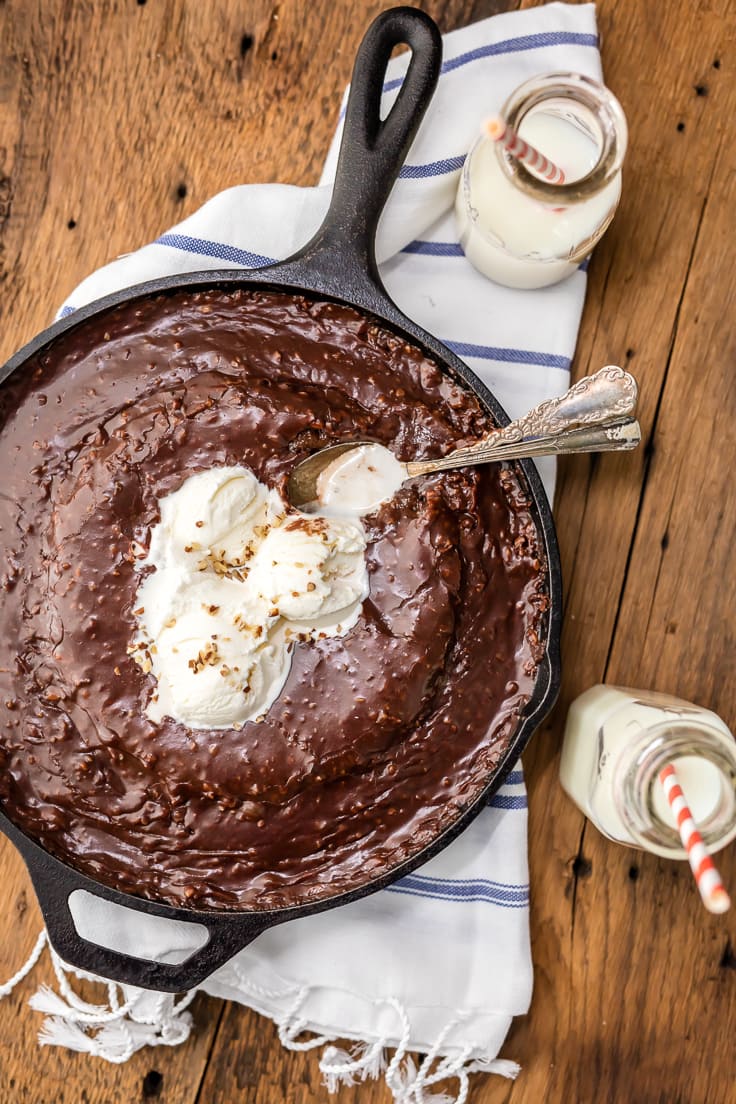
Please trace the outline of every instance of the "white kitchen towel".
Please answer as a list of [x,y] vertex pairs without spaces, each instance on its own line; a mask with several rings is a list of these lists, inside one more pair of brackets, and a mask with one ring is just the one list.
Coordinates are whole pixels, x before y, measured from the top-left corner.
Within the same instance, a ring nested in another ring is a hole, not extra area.
[[[205,992],[247,1004],[276,1021],[283,1045],[300,1049],[323,1047],[321,1065],[329,1087],[383,1074],[397,1100],[421,1104],[426,1090],[445,1077],[458,1077],[457,1101],[466,1100],[469,1070],[484,1069],[514,1077],[517,1065],[496,1059],[513,1017],[527,1011],[533,986],[528,923],[527,802],[521,769],[516,770],[471,827],[439,856],[388,889],[328,913],[290,922],[265,933],[202,986]],[[585,266],[564,283],[541,291],[511,291],[483,279],[464,258],[451,211],[461,166],[483,117],[499,109],[510,92],[526,78],[552,71],[576,71],[601,79],[594,6],[556,4],[497,16],[444,35],[444,59],[438,89],[387,205],[378,233],[378,255],[386,287],[400,308],[453,349],[490,386],[512,417],[566,388],[586,286]],[[166,274],[232,266],[257,267],[287,256],[311,237],[327,208],[341,130],[339,125],[319,188],[259,185],[232,187],[146,247],[118,259],[80,284],[63,309],[64,314],[113,290]],[[189,1032],[188,1014],[168,996],[111,987],[107,1006],[91,1006],[75,997],[62,964],[53,956],[62,996],[44,987],[31,1002],[49,1015],[40,1038],[123,1062],[141,1045],[180,1043]],[[189,926],[151,924],[145,917],[91,898],[75,904],[76,923],[84,937],[141,955],[179,961],[193,945]],[[385,107],[392,103],[408,61],[406,54],[390,62],[385,89]],[[553,491],[554,468],[541,466],[549,494]],[[351,1054],[333,1045],[341,1037],[355,1041]],[[418,1066],[410,1051],[427,1055]]]

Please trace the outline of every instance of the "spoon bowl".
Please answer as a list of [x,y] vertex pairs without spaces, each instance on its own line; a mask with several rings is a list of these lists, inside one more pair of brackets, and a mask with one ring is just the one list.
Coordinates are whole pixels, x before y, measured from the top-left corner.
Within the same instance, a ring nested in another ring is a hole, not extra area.
[[287,497],[292,506],[299,507],[318,501],[318,480],[327,467],[344,454],[362,446],[375,443],[365,440],[352,440],[326,446],[302,460],[292,470],[287,481]]

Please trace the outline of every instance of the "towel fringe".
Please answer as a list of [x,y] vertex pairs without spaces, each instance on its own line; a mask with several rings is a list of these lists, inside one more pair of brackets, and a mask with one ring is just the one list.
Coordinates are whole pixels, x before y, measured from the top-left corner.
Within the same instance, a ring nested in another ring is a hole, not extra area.
[[[190,990],[177,1001],[174,996],[166,993],[158,994],[152,1008],[150,1004],[152,994],[135,989],[130,997],[121,1001],[119,991],[124,992],[118,984],[105,981],[77,970],[62,961],[52,947],[48,945],[60,993],[43,983],[29,1000],[30,1007],[46,1016],[38,1035],[40,1045],[61,1046],[98,1057],[115,1064],[125,1063],[138,1050],[145,1046],[175,1046],[184,1042],[190,1035],[192,1024],[191,1014],[186,1009],[198,990]],[[69,975],[79,978],[87,978],[108,987],[107,1003],[93,1004],[83,1000],[72,988],[69,981]],[[46,932],[42,931],[30,956],[22,968],[0,988],[0,999],[9,995],[37,963],[48,940]]]
[[323,1075],[325,1085],[330,1093],[336,1092],[341,1085],[354,1085],[357,1081],[376,1080],[384,1071],[387,1064],[386,1046],[383,1038],[372,1042],[367,1042],[355,1045],[350,1052],[330,1044],[324,1050],[319,1062],[319,1068]]
[[[439,1053],[451,1031],[467,1018],[461,1014],[448,1022],[418,1066],[409,1050],[411,1025],[407,1011],[401,1003],[392,998],[376,1001],[375,1005],[393,1007],[400,1022],[401,1032],[397,1043],[390,1044],[386,1036],[373,1041],[357,1044],[349,1051],[335,1045],[335,1041],[320,1035],[304,1039],[299,1038],[308,1022],[299,1014],[309,993],[309,987],[302,987],[291,1007],[277,1023],[280,1041],[287,1049],[303,1051],[324,1046],[319,1065],[328,1093],[335,1093],[343,1086],[353,1086],[359,1081],[376,1080],[383,1076],[396,1104],[466,1104],[469,1088],[469,1074],[484,1071],[514,1080],[520,1071],[518,1063],[503,1059],[481,1060],[471,1058],[472,1046],[467,1045],[458,1049],[457,1053],[440,1058]],[[445,1092],[427,1092],[439,1082],[455,1078],[458,1082],[457,1094],[452,1096]],[[395,1052],[389,1061],[387,1052],[392,1044]]]
[[26,961],[21,967],[7,982],[0,986],[0,1000],[10,995],[17,986],[33,969],[40,958],[47,941],[47,934],[45,928],[39,934],[35,944]]
[[[350,1051],[337,1047],[334,1040],[322,1035],[300,1038],[308,1023],[300,1013],[311,989],[307,985],[294,989],[294,1001],[276,1024],[280,1041],[287,1050],[304,1051],[324,1047],[318,1064],[328,1093],[383,1076],[396,1104],[467,1104],[470,1073],[481,1072],[515,1079],[521,1069],[517,1063],[502,1059],[471,1059],[472,1046],[459,1047],[457,1053],[440,1058],[439,1053],[451,1032],[467,1017],[461,1015],[449,1020],[419,1065],[410,1053],[411,1023],[405,1007],[393,997],[374,1002],[378,1006],[393,1008],[401,1027],[397,1043],[389,1043],[388,1037],[355,1044]],[[188,1040],[192,1025],[191,1015],[186,1009],[198,990],[192,989],[177,1001],[171,994],[157,994],[152,1010],[147,1012],[153,994],[136,990],[122,1003],[118,991],[126,991],[116,983],[103,981],[65,964],[48,943],[60,993],[43,983],[29,1001],[31,1007],[47,1016],[38,1034],[39,1043],[87,1053],[115,1064],[126,1063],[135,1052],[145,1046],[176,1046]],[[108,1000],[103,1005],[84,1001],[70,986],[69,975],[90,979],[107,986]],[[0,1000],[9,995],[35,966],[49,940],[43,930],[25,964],[0,989]],[[455,1078],[459,1088],[454,1098],[445,1092],[428,1092],[436,1083]],[[394,1052],[389,1061],[390,1046]]]

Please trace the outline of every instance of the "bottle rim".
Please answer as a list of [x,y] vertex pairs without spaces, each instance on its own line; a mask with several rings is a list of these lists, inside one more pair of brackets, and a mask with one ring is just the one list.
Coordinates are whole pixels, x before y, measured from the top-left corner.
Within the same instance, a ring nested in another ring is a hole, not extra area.
[[570,183],[555,184],[537,177],[521,162],[511,156],[500,143],[494,143],[496,155],[502,170],[511,182],[532,197],[547,205],[565,207],[587,200],[605,188],[621,170],[628,142],[628,128],[621,104],[611,91],[602,84],[584,75],[566,72],[554,72],[543,76],[531,78],[513,91],[502,108],[502,115],[507,124],[517,132],[525,116],[545,102],[568,100],[574,101],[595,119],[599,134],[596,138],[600,147],[597,162],[586,175]]
[[677,829],[660,818],[653,796],[660,789],[659,775],[662,769],[670,763],[686,756],[697,756],[711,763],[719,772],[721,781],[720,794],[712,809],[704,819],[698,822],[698,828],[706,846],[715,851],[724,847],[736,837],[736,742],[728,735],[707,722],[687,717],[677,717],[664,720],[648,727],[639,739],[632,744],[629,754],[621,757],[614,786],[614,797],[619,815],[637,845],[668,858],[687,858]]

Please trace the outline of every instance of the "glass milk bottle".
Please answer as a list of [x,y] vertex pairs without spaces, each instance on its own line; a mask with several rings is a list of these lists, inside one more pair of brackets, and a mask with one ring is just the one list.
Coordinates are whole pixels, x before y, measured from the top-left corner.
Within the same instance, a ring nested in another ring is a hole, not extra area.
[[736,837],[736,742],[724,722],[712,711],[665,694],[598,685],[576,698],[568,713],[560,766],[560,779],[564,789],[600,831],[613,840],[672,859],[687,858],[658,774],[671,762],[707,848],[717,852]]
[[557,73],[530,80],[515,90],[502,109],[503,119],[518,135],[564,171],[564,183],[553,184],[509,154],[502,144],[486,136],[480,137],[466,158],[456,199],[456,212],[460,241],[467,257],[478,270],[498,283],[517,288],[538,288],[559,282],[575,272],[608,227],[614,215],[621,193],[621,169],[627,145],[627,125],[620,103],[605,87],[582,75]]

